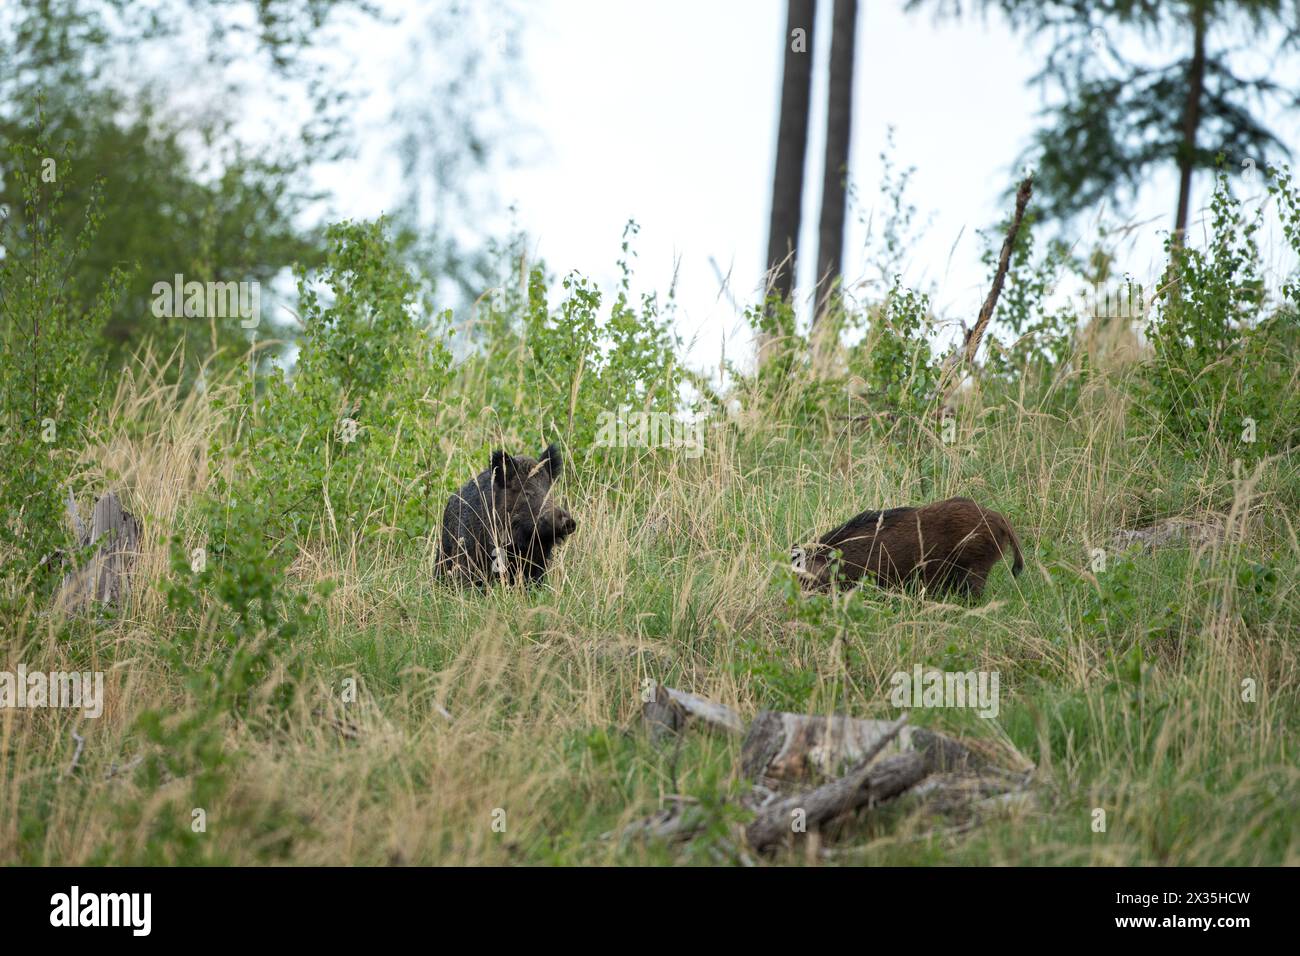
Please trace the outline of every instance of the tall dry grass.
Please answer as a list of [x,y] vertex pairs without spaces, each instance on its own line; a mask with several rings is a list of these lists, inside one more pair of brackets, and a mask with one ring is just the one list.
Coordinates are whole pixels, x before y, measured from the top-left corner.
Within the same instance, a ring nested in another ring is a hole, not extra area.
[[[752,714],[765,707],[889,716],[889,674],[919,664],[1002,674],[1001,716],[992,721],[941,710],[914,719],[1014,747],[1035,764],[1035,807],[953,834],[918,807],[890,810],[827,858],[837,862],[1120,864],[1300,863],[1296,802],[1298,544],[1294,463],[1278,459],[1235,475],[1228,457],[1185,468],[1156,443],[1135,439],[1123,344],[1104,343],[1105,373],[1088,379],[1072,403],[1055,401],[1052,390],[972,390],[963,395],[956,443],[837,426],[823,432],[783,425],[759,408],[707,434],[702,457],[662,456],[612,468],[597,455],[567,475],[562,488],[580,527],[539,590],[454,591],[432,578],[436,542],[351,534],[320,501],[318,526],[292,562],[290,589],[334,581],[319,628],[298,637],[308,674],[287,720],[271,729],[235,719],[222,726],[224,750],[240,756],[192,846],[162,832],[190,829],[192,779],[144,780],[138,763],[151,747],[135,726],[147,709],[183,716],[194,700],[160,653],[178,626],[159,590],[170,564],[170,536],[214,479],[209,450],[231,424],[230,382],[183,394],[167,382],[166,365],[142,356],[120,379],[80,486],[117,489],[146,527],[129,600],[117,616],[66,622],[35,606],[2,641],[4,658],[42,670],[104,669],[108,704],[96,721],[68,711],[0,710],[0,861],[54,864],[190,861],[317,864],[748,862],[722,800],[741,789],[737,742],[695,735],[659,749],[637,729],[647,680],[683,687]],[[788,548],[860,509],[967,494],[1010,516],[1028,550],[1025,576],[995,571],[986,601],[972,607],[918,594],[859,593],[820,604],[786,599]],[[716,825],[688,848],[623,841],[618,831],[673,793],[699,801]],[[1226,527],[1214,540],[1124,555],[1111,544],[1113,533],[1174,515]],[[438,442],[451,451],[467,403],[440,413]],[[1260,593],[1242,575],[1256,564],[1276,569],[1276,583]],[[1090,567],[1091,548],[1107,549],[1108,569]],[[1106,811],[1106,832],[1093,831],[1096,809]],[[1242,701],[1244,680],[1257,687],[1255,702]]]

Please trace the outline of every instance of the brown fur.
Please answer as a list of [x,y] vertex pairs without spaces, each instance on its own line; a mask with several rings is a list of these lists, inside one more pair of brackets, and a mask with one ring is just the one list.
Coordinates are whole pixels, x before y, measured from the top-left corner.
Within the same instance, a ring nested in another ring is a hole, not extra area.
[[[982,593],[990,568],[1005,555],[1014,555],[1013,574],[1018,576],[1024,565],[1018,538],[1004,517],[965,498],[954,498],[922,506],[863,512],[821,537],[807,552],[802,582],[806,590],[828,590],[836,578],[843,586],[852,586],[867,576],[880,586],[897,587],[915,578],[935,592],[953,591],[976,597]],[[834,559],[836,550],[840,553],[838,568]]]

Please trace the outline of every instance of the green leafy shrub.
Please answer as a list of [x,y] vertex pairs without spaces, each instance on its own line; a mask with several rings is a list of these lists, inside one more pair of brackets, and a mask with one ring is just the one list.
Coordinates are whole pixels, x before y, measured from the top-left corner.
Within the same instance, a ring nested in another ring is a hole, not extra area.
[[[811,336],[799,330],[792,303],[771,297],[763,306],[755,305],[745,309],[745,318],[760,345],[760,362],[755,372],[749,375],[735,365],[728,365],[728,373],[737,381],[736,396],[745,407],[758,407],[768,411],[772,420],[790,423],[802,429],[814,426],[829,412],[841,413],[847,408],[845,379],[841,376],[815,371],[815,347]],[[835,327],[826,334],[833,343],[838,342],[843,313],[836,308],[822,320]]]
[[[304,335],[292,377],[274,368],[258,396],[251,381],[245,385],[234,440],[213,448],[217,458],[230,455],[233,471],[220,482],[219,498],[238,506],[249,505],[264,517],[264,531],[274,537],[309,538],[327,511],[338,533],[368,534],[392,528],[412,539],[429,533],[438,518],[428,504],[442,488],[445,463],[434,461],[431,433],[436,423],[436,405],[451,377],[451,358],[443,340],[446,315],[427,326],[415,316],[413,282],[384,236],[383,223],[342,223],[328,229],[329,250],[322,279],[330,294],[326,300],[303,274],[298,276]],[[229,539],[219,510],[209,533],[214,540]]]
[[677,352],[680,343],[656,295],[646,294],[634,306],[631,288],[631,240],[638,228],[630,222],[623,236],[620,282],[607,314],[602,315],[604,296],[591,281],[575,273],[562,279],[563,298],[555,308],[549,304],[550,289],[543,266],[530,270],[525,296],[508,287],[488,305],[485,340],[468,360],[472,373],[484,384],[485,400],[495,410],[501,431],[524,442],[559,438],[569,445],[572,454],[581,456],[595,444],[605,417],[628,409],[675,415],[681,408],[680,389],[684,379]]
[[47,593],[57,581],[58,561],[47,562],[44,576],[37,571],[43,559],[69,546],[70,530],[64,518],[66,487],[76,463],[86,450],[86,430],[97,412],[104,381],[99,335],[129,273],[115,266],[91,303],[78,302],[70,291],[69,276],[90,249],[102,216],[100,184],[92,186],[82,229],[74,236],[65,236],[60,227],[64,198],[71,186],[70,150],[55,155],[38,126],[32,143],[12,145],[9,175],[17,181],[23,206],[0,220],[0,388],[0,498],[5,504],[5,517],[0,522],[0,601],[22,593],[35,578],[35,593]]
[[[1262,207],[1249,217],[1229,190],[1226,173],[1219,171],[1212,200],[1210,239],[1205,250],[1165,243],[1171,257],[1170,276],[1158,298],[1157,310],[1148,332],[1154,354],[1139,385],[1144,400],[1138,413],[1154,411],[1164,431],[1193,455],[1212,438],[1239,450],[1243,458],[1293,446],[1300,428],[1300,404],[1294,384],[1298,318],[1294,281],[1285,286],[1292,301],[1271,312],[1266,307],[1259,251],[1255,239],[1263,214]],[[1295,206],[1286,207],[1290,180],[1282,174],[1274,188],[1292,225],[1288,238],[1296,245]]]
[[936,400],[941,368],[930,341],[934,323],[928,295],[900,286],[897,282],[873,317],[864,339],[848,351],[848,371],[862,380],[876,410],[887,409],[906,419],[921,419]]

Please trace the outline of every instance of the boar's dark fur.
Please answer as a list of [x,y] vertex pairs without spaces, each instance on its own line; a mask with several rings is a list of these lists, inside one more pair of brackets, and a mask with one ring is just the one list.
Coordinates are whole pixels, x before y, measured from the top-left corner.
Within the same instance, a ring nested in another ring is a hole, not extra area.
[[495,581],[534,582],[543,578],[554,549],[573,533],[577,525],[568,511],[557,503],[551,489],[563,470],[562,457],[557,445],[551,444],[538,460],[525,456],[513,456],[499,450],[492,453],[488,467],[449,499],[443,518],[438,568],[441,574],[461,583],[487,584]]
[[843,586],[852,586],[865,577],[881,586],[896,587],[917,579],[930,590],[978,597],[982,594],[990,568],[1004,556],[1014,556],[1012,572],[1018,576],[1024,565],[1018,538],[1004,517],[965,498],[954,498],[921,506],[863,512],[829,532],[807,549],[800,581],[806,590],[828,590],[836,579]]

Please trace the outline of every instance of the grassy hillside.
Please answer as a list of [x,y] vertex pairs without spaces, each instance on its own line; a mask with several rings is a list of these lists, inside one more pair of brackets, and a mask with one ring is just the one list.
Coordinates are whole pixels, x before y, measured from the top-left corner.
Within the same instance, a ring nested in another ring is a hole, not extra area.
[[[146,749],[136,718],[153,708],[169,723],[185,718],[192,696],[171,659],[178,622],[150,585],[168,566],[162,533],[212,481],[208,440],[222,428],[221,390],[178,403],[175,392],[140,374],[120,387],[101,438],[103,461],[151,532],[137,575],[144,583],[120,617],[65,626],[34,613],[5,637],[5,658],[40,668],[106,670],[109,709],[93,723],[59,712],[4,713],[0,857],[31,863],[287,860],[302,863],[596,863],[736,859],[728,816],[687,851],[601,838],[677,792],[711,803],[740,790],[737,745],[700,736],[660,751],[638,729],[641,683],[648,678],[699,692],[752,715],[759,707],[890,717],[888,675],[915,665],[1000,672],[1001,712],[995,721],[956,711],[917,710],[912,719],[966,735],[1006,740],[1039,766],[1040,810],[952,836],[935,835],[933,820],[900,812],[853,842],[844,862],[1295,864],[1300,823],[1295,800],[1300,547],[1294,525],[1300,486],[1293,463],[1273,461],[1234,476],[1229,458],[1191,463],[1127,434],[1124,394],[1103,380],[1084,389],[1070,415],[1020,403],[1015,395],[970,395],[957,443],[909,442],[846,430],[819,441],[747,418],[707,432],[704,454],[611,468],[573,467],[562,487],[580,525],[541,589],[459,593],[432,580],[433,542],[376,542],[338,534],[322,512],[319,541],[294,552],[287,588],[335,582],[318,619],[292,639],[305,667],[302,691],[277,722],[224,718],[209,752],[181,733],[168,741],[211,767],[218,752],[231,761],[210,780],[195,780],[195,768],[108,774]],[[845,599],[792,599],[785,556],[790,544],[864,506],[913,502],[966,493],[1008,514],[1030,553],[1022,578],[999,566],[984,602],[971,606],[859,590]],[[1169,515],[1226,518],[1230,534],[1211,544],[1109,554],[1105,572],[1092,573],[1088,549],[1107,546],[1113,532]],[[184,651],[192,664],[218,653],[219,634],[201,632]],[[68,775],[76,726],[87,740],[76,774]],[[207,809],[207,833],[190,830],[192,807]],[[1095,807],[1107,810],[1106,833],[1090,829]],[[1257,681],[1258,700],[1241,701],[1243,679]],[[356,679],[356,702],[343,703],[344,679]],[[451,454],[454,433],[429,438]],[[492,830],[496,809],[505,810],[505,833]]]
[[[1,659],[35,670],[103,670],[108,704],[98,720],[70,710],[0,710],[0,860],[23,863],[572,864],[753,862],[738,835],[744,817],[724,802],[743,791],[737,743],[695,733],[659,748],[639,728],[642,689],[652,680],[693,691],[752,715],[761,708],[892,718],[889,675],[917,666],[1000,673],[1000,714],[916,709],[913,722],[1011,746],[1035,765],[1036,806],[957,828],[905,803],[873,816],[825,855],[779,853],[772,862],[935,864],[1294,864],[1300,861],[1296,734],[1300,726],[1300,481],[1288,413],[1298,407],[1294,336],[1243,364],[1221,354],[1188,369],[1195,387],[1218,382],[1195,431],[1178,419],[1187,392],[1161,382],[1159,333],[1139,348],[1127,330],[1071,336],[1063,361],[977,377],[961,392],[948,442],[933,415],[912,410],[907,386],[930,353],[899,349],[889,421],[843,414],[841,380],[811,362],[806,342],[778,356],[775,374],[739,379],[704,429],[703,451],[604,448],[594,441],[594,412],[677,392],[670,349],[652,304],[617,299],[609,316],[579,281],[560,307],[548,306],[541,279],[492,307],[480,356],[457,365],[414,333],[398,304],[406,294],[376,231],[344,232],[335,251],[331,305],[306,301],[307,341],[294,377],[253,386],[239,369],[187,390],[145,354],[122,371],[64,455],[53,497],[67,480],[83,499],[111,486],[143,521],[145,537],[126,606],[70,620],[48,610],[57,575],[41,578],[17,534],[8,539]],[[1007,515],[1027,550],[1023,576],[997,565],[983,600],[965,605],[916,592],[799,596],[789,569],[789,549],[864,508],[918,503],[963,494]],[[491,446],[534,455],[552,435],[564,440],[571,462],[558,488],[579,524],[540,588],[461,591],[434,580],[438,524],[447,495],[485,465]],[[620,840],[617,832],[676,793],[696,799],[711,825],[700,839],[678,846]],[[1174,517],[1215,525],[1220,533],[1147,549],[1116,547],[1114,534]],[[1232,396],[1254,403],[1262,439],[1245,443]],[[844,346],[828,365],[853,369],[865,346]],[[883,347],[875,331],[864,374],[869,385]],[[361,423],[357,441],[339,439],[340,415]],[[24,503],[9,524],[21,532],[32,511]],[[1164,315],[1194,302],[1189,290]]]

